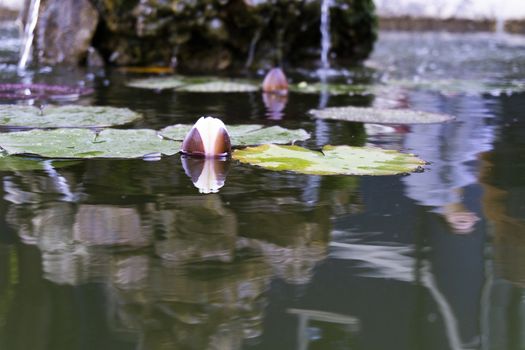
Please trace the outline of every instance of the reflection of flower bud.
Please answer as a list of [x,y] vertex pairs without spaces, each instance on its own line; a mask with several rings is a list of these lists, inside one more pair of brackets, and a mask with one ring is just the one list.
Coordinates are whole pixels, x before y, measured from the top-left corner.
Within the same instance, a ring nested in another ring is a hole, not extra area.
[[272,68],[267,74],[263,82],[262,87],[263,91],[266,92],[281,94],[287,94],[288,90],[288,86],[287,79],[283,71],[279,68]]
[[182,157],[182,164],[186,173],[191,179],[194,184],[194,186],[198,188],[200,192],[205,194],[212,193],[217,193],[222,186],[223,188],[229,164],[229,160],[211,159],[201,159]]
[[283,118],[284,113],[282,112],[286,106],[288,100],[288,96],[279,94],[269,93],[264,92],[263,94],[263,101],[267,110],[266,114],[270,119],[275,120],[279,120]]
[[182,152],[187,155],[209,158],[228,156],[231,152],[231,144],[229,136],[224,123],[219,119],[211,117],[201,117],[187,134],[182,145]]

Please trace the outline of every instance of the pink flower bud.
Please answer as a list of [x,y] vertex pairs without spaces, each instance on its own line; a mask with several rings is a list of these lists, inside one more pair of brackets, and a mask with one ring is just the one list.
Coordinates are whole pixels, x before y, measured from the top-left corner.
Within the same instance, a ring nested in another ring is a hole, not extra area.
[[268,72],[263,81],[262,88],[264,92],[275,93],[284,95],[288,93],[288,84],[287,79],[283,71],[279,68],[273,68]]
[[229,135],[223,122],[219,119],[211,117],[201,117],[187,134],[183,142],[181,152],[187,155],[208,158],[228,157],[231,152],[231,144]]

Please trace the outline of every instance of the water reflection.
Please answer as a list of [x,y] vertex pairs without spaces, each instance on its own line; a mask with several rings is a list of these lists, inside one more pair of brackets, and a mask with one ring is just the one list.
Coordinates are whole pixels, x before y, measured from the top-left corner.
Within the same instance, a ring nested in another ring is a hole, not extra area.
[[198,188],[200,193],[206,194],[213,193],[217,193],[224,185],[230,164],[230,159],[216,159],[202,158],[182,156],[181,159],[184,170],[186,174],[191,180],[196,188]]
[[428,171],[404,178],[407,196],[426,206],[443,217],[455,233],[469,233],[473,231],[475,223],[479,221],[479,216],[466,206],[463,199],[465,188],[477,183],[479,170],[478,155],[491,149],[497,128],[488,122],[492,115],[488,102],[481,97],[466,96],[444,97],[434,94],[422,92],[415,92],[408,95],[411,106],[417,108],[435,111],[448,112],[458,117],[454,122],[437,125],[416,125],[411,128],[411,132],[406,135],[404,143],[405,147],[412,152],[416,152],[421,158],[431,162]]
[[515,117],[524,109],[523,97],[517,96],[502,100],[502,118],[499,138],[495,142],[495,146],[492,151],[483,155],[482,162],[481,181],[484,191],[482,199],[483,210],[490,223],[490,232],[493,238],[494,260],[494,268],[497,277],[505,279],[522,288],[525,286],[525,267],[523,258],[525,253],[525,213],[522,199],[525,187],[525,168],[521,160],[525,150],[523,121]]
[[288,94],[269,93],[265,92],[262,95],[263,101],[266,108],[266,116],[271,120],[281,120],[285,114],[283,112],[288,102]]
[[[357,181],[346,177],[323,179],[319,182],[323,189],[304,203],[305,189],[296,186],[294,176],[277,177],[270,171],[263,181],[267,183],[264,191],[260,191],[250,183],[262,178],[252,174],[234,173],[233,178],[244,178],[238,191],[206,195],[184,194],[165,183],[166,170],[176,165],[172,161],[148,163],[148,176],[135,186],[151,188],[148,195],[135,198],[128,182],[112,183],[111,176],[101,176],[112,190],[85,194],[86,186],[94,188],[91,181],[110,170],[118,175],[119,169],[129,171],[135,161],[106,169],[103,162],[94,161],[95,167],[88,163],[79,168],[65,168],[50,172],[14,173],[4,179],[5,199],[8,203],[6,218],[9,225],[32,254],[28,258],[15,251],[16,260],[29,259],[24,265],[41,261],[41,277],[55,285],[78,288],[93,284],[99,285],[106,312],[107,327],[117,339],[132,339],[146,348],[169,346],[200,348],[241,348],[247,339],[256,339],[261,336],[270,282],[277,277],[293,285],[307,285],[313,277],[315,267],[326,258],[331,227],[330,218],[335,212],[350,212],[354,210]],[[206,171],[205,160],[191,158],[182,163],[188,173]],[[10,323],[25,322],[26,314],[9,313]],[[64,182],[75,200],[64,201]],[[223,168],[228,162],[211,162],[211,169]],[[17,290],[12,292],[20,298],[12,307],[16,307],[26,297]],[[25,270],[19,269],[15,278],[26,279]],[[75,319],[73,327],[81,327],[83,320]],[[244,196],[242,185],[253,195]],[[56,184],[57,176],[63,179],[61,187]],[[40,257],[34,256],[36,247]]]
[[149,225],[157,228],[159,238],[155,242],[155,251],[158,256],[174,265],[182,263],[209,261],[231,262],[235,259],[237,236],[237,219],[234,213],[226,207],[218,195],[213,194],[205,197],[183,196],[172,196],[163,198],[156,203],[158,207],[148,213]]

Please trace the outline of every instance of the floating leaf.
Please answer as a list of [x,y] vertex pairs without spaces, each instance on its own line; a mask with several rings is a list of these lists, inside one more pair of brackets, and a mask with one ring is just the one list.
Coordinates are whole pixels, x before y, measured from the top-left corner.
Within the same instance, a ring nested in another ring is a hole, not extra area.
[[234,151],[233,158],[243,163],[247,163],[276,171],[291,171],[304,174],[327,175],[389,175],[412,172],[421,170],[425,162],[411,154],[405,154],[397,151],[371,147],[330,146],[323,147],[322,152],[314,151],[297,146],[282,146],[268,144],[259,146],[246,148]]
[[241,82],[222,80],[204,83],[194,84],[185,85],[178,88],[178,91],[193,92],[208,93],[227,93],[248,92],[252,92],[259,91],[260,87],[254,84],[243,82]]
[[120,108],[97,106],[78,106],[74,105],[56,106],[46,106],[41,109],[31,106],[9,105],[0,105],[0,126],[12,127],[35,128],[48,128],[71,127],[81,128],[84,127],[104,127],[127,124],[140,119],[141,115],[126,108]]
[[155,78],[139,79],[131,81],[127,85],[131,87],[162,90],[165,89],[175,89],[178,91],[208,93],[222,93],[245,92],[252,92],[260,90],[259,84],[244,80],[223,79],[212,77],[190,77],[178,76],[173,76],[161,77]]
[[22,171],[39,170],[43,170],[50,166],[54,168],[58,168],[67,166],[72,165],[77,163],[77,161],[62,161],[54,160],[50,165],[46,164],[51,160],[46,160],[23,157],[15,156],[0,155],[0,171]]
[[321,83],[308,83],[303,81],[297,84],[290,85],[289,89],[293,92],[299,93],[310,94],[318,94],[323,92],[327,92],[331,95],[363,95],[372,93],[370,86],[363,85],[347,84],[335,84],[329,83],[325,84]]
[[168,89],[172,89],[177,88],[188,83],[184,81],[184,77],[178,76],[168,76],[166,77],[159,77],[140,79],[133,80],[127,83],[127,86],[132,87],[138,88],[159,90]]
[[[232,146],[240,146],[255,145],[269,143],[283,144],[306,140],[311,136],[304,129],[286,129],[279,126],[274,126],[265,128],[263,125],[251,124],[247,125],[234,125],[226,126],[229,134]],[[169,126],[159,131],[162,136],[173,140],[182,141],[187,133],[191,129],[191,125],[178,124],[176,125]]]
[[296,141],[302,141],[307,139],[311,136],[304,129],[298,129],[292,130],[283,128],[279,126],[273,126],[252,131],[236,136],[233,140],[234,145],[239,146],[255,145],[272,143],[273,144],[281,144],[292,143]]
[[320,110],[311,110],[308,112],[317,118],[357,122],[387,124],[416,124],[441,123],[453,120],[455,118],[449,115],[403,109],[385,109],[347,106],[345,107],[333,107]]
[[181,143],[176,141],[162,139],[154,130],[145,129],[129,130],[107,129],[99,133],[86,129],[56,129],[54,130],[34,130],[0,134],[0,145],[9,155],[24,154],[32,154],[48,158],[140,158],[155,154],[173,155],[179,151]]

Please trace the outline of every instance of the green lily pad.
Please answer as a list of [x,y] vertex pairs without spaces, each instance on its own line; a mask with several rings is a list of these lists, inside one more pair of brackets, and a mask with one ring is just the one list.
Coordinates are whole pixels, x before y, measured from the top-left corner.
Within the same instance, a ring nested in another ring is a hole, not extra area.
[[331,146],[324,146],[321,152],[309,150],[298,146],[282,146],[269,144],[247,148],[234,151],[233,158],[241,162],[250,164],[276,171],[291,171],[304,174],[325,175],[389,175],[420,171],[426,162],[411,154],[405,154],[397,151],[371,147]]
[[208,93],[223,93],[246,92],[260,91],[260,86],[256,83],[244,80],[232,79],[224,79],[213,77],[195,77],[173,76],[167,76],[165,77],[160,77],[132,80],[127,85],[131,87],[160,90],[167,89],[174,89],[178,91]]
[[53,130],[34,130],[0,134],[0,145],[9,155],[24,154],[31,154],[47,158],[140,158],[159,154],[172,155],[179,152],[181,143],[176,141],[163,139],[159,137],[156,131],[147,129],[128,130],[108,129],[104,130],[98,134],[91,130],[85,129],[57,129]]
[[56,106],[46,106],[41,109],[33,106],[7,105],[0,105],[0,126],[11,127],[36,128],[49,128],[72,127],[80,128],[84,127],[88,128],[95,127],[106,127],[131,123],[141,118],[141,115],[126,108],[120,108],[97,106],[78,106],[74,105]]
[[[18,156],[14,156],[0,155],[0,171],[20,171],[43,170],[47,168],[45,162],[49,162],[49,160],[36,159]],[[52,162],[52,168],[59,168],[69,166],[77,163],[77,161],[64,161],[56,160]]]
[[311,110],[308,112],[317,118],[324,119],[369,123],[388,124],[417,124],[440,123],[447,122],[456,118],[450,115],[403,109],[384,109],[361,107],[345,106],[347,107],[332,107],[319,110]]
[[497,82],[478,80],[441,79],[439,80],[422,80],[418,81],[402,80],[395,80],[389,81],[387,85],[396,86],[408,89],[425,90],[438,92],[447,95],[455,95],[459,94],[470,95],[481,95],[485,94],[496,95],[508,94],[509,95],[516,92],[521,92],[525,91],[525,83],[518,81]]
[[227,93],[248,92],[252,92],[259,91],[260,87],[254,84],[247,83],[243,82],[229,81],[218,80],[220,81],[215,81],[204,83],[184,85],[177,89],[179,91],[191,92],[208,93]]
[[125,84],[130,87],[156,90],[173,89],[177,88],[188,83],[180,76],[167,76],[165,77],[156,77],[140,79],[133,80]]
[[[269,143],[282,144],[292,143],[296,141],[302,141],[307,139],[310,137],[309,133],[302,129],[286,129],[279,126],[264,127],[263,125],[251,124],[247,125],[234,125],[226,126],[230,137],[232,146],[239,146],[256,145]],[[159,131],[162,136],[173,140],[182,141],[193,125],[176,124],[178,125],[169,126]]]
[[330,83],[326,84],[318,83],[308,83],[303,81],[297,84],[293,84],[289,86],[290,91],[298,93],[309,94],[318,94],[322,92],[327,92],[331,95],[365,95],[372,94],[371,87],[366,85],[344,84],[334,84]]

